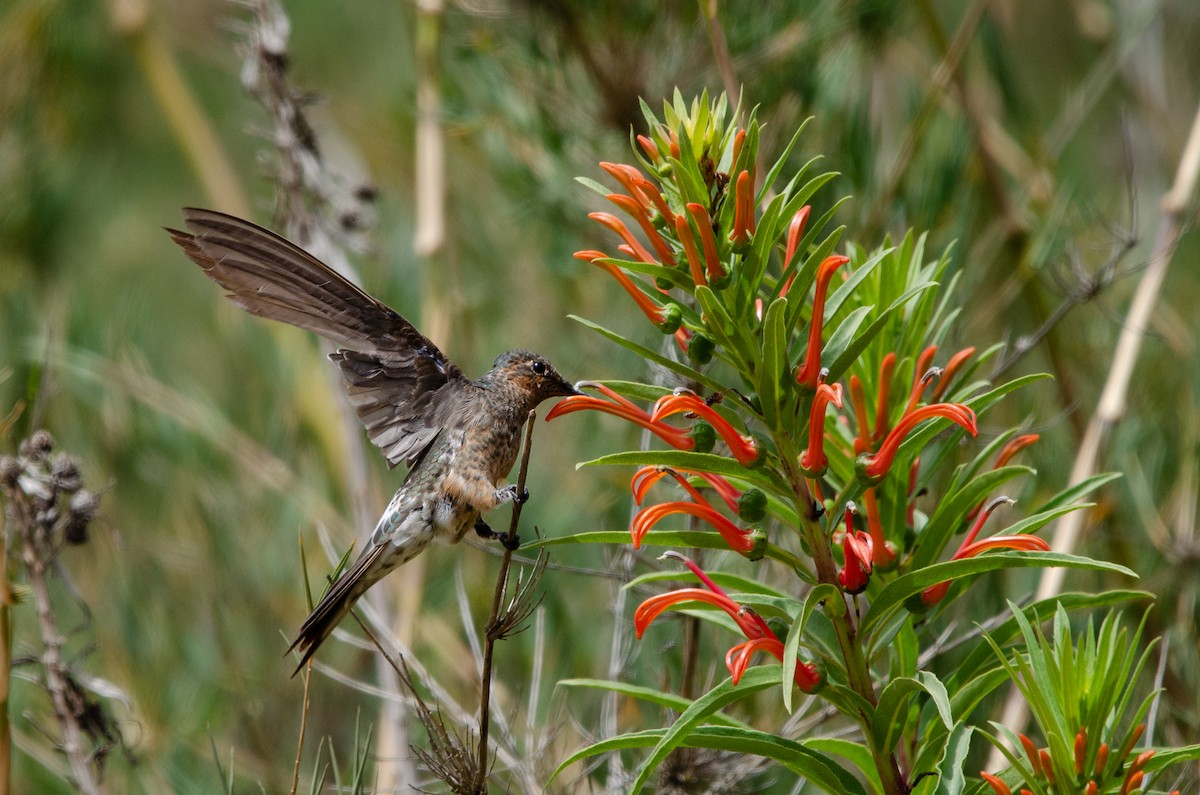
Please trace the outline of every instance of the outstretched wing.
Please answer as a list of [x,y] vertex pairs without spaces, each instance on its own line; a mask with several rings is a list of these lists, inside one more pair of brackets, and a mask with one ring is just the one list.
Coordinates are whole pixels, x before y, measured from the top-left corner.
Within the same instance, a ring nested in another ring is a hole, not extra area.
[[311,330],[343,348],[330,356],[342,370],[352,402],[372,441],[382,450],[391,467],[403,460],[411,464],[441,428],[438,406],[444,404],[442,391],[465,379],[460,369],[401,315],[361,290],[322,262],[285,239],[253,223],[229,215],[205,209],[184,208],[187,231],[167,230],[186,255],[200,266],[209,277],[227,290],[229,299],[249,313]]

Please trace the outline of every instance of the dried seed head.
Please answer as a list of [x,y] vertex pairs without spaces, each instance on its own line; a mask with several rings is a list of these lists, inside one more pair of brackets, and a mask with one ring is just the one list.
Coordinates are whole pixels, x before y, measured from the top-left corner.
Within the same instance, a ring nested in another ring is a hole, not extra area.
[[99,500],[99,495],[85,489],[81,489],[70,499],[67,521],[63,531],[65,542],[73,544],[81,544],[87,541],[87,528],[98,512]]
[[59,453],[54,458],[51,464],[51,474],[54,485],[60,490],[70,492],[78,491],[83,486],[77,463],[74,457],[65,453]]
[[38,429],[30,438],[28,442],[31,454],[36,457],[43,458],[47,457],[53,448],[54,444],[53,438],[49,432],[43,429]]
[[0,458],[0,485],[7,489],[15,488],[22,469],[20,462],[14,457],[5,455]]

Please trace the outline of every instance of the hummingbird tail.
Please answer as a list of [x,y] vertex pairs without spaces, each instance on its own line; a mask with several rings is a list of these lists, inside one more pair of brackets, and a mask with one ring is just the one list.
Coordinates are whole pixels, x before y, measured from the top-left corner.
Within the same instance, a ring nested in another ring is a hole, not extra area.
[[367,550],[350,569],[346,570],[332,586],[302,624],[295,639],[289,647],[285,655],[297,649],[301,654],[301,660],[292,677],[302,669],[333,630],[351,610],[361,596],[391,568],[376,565],[387,545],[376,545]]

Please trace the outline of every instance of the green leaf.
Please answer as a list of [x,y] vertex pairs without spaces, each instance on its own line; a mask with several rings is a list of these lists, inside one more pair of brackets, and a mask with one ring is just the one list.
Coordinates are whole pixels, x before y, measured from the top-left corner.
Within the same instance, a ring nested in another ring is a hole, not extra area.
[[[642,540],[642,547],[692,548],[731,551],[718,532],[690,531],[670,531],[656,530],[647,533]],[[539,539],[521,544],[521,549],[530,551],[548,547],[578,544],[630,544],[630,533],[626,530],[613,531],[589,531],[563,536]],[[811,583],[816,580],[803,563],[792,553],[773,544],[768,543],[763,557],[788,565],[803,581]]]
[[945,742],[944,753],[938,763],[938,774],[937,787],[933,795],[961,795],[966,785],[966,780],[963,773],[970,745],[973,728],[960,721],[953,726]]
[[937,287],[936,283],[928,283],[914,287],[899,297],[872,321],[870,325],[836,356],[828,366],[830,372],[827,381],[834,382],[840,380],[842,376],[874,340],[884,328],[893,316],[909,301],[920,292]]
[[651,350],[593,322],[575,315],[569,315],[570,318],[593,330],[637,355],[695,382],[703,385],[714,391],[721,391],[725,388],[721,383],[683,363],[674,360],[656,351]]
[[834,755],[842,757],[851,763],[867,781],[872,793],[882,795],[883,790],[873,758],[869,749],[861,743],[834,737],[815,737],[804,741],[806,746],[812,750],[828,755]]
[[954,723],[950,708],[949,697],[943,684],[931,672],[919,671],[915,676],[892,679],[884,688],[880,696],[870,725],[875,747],[890,753],[907,724],[906,715],[912,695],[921,691],[928,693],[944,725],[949,729]]
[[768,427],[774,429],[779,428],[779,416],[790,416],[783,403],[784,396],[792,392],[784,385],[784,380],[790,373],[790,361],[788,353],[788,342],[784,325],[784,317],[787,303],[785,298],[778,298],[769,304],[763,321],[762,362],[758,391],[764,420]]
[[[838,795],[866,795],[860,783],[847,771],[825,755],[821,749],[808,747],[821,741],[796,741],[753,730],[713,726],[703,726],[697,728],[678,745],[682,747],[704,748],[756,755],[773,760],[794,774],[808,779],[826,791]],[[551,776],[551,781],[571,764],[603,753],[655,746],[662,741],[667,733],[663,728],[620,735],[598,742],[577,751],[561,763]]]
[[[692,704],[691,700],[677,695],[646,687],[616,681],[585,678],[572,678],[558,681],[557,686],[585,688],[617,693],[678,712],[683,712]],[[713,722],[724,726],[748,728],[748,724],[721,713],[715,713],[710,717]]]
[[753,369],[756,362],[755,351],[751,341],[745,333],[744,324],[734,319],[711,288],[706,285],[695,286],[695,296],[703,314],[704,325],[711,333],[714,338],[739,359],[739,369]]
[[980,573],[1008,568],[1047,568],[1056,567],[1077,568],[1118,573],[1137,579],[1132,570],[1120,565],[1079,556],[1052,552],[993,552],[978,557],[934,564],[901,576],[886,585],[876,596],[863,620],[860,631],[866,636],[894,610],[899,609],[905,600],[942,581],[953,580]]
[[[718,732],[697,730],[701,722],[714,712],[772,686],[779,681],[780,667],[776,665],[754,667],[746,672],[737,686],[728,678],[697,699],[662,736],[640,770],[630,790],[631,795],[637,795],[642,791],[654,770],[674,748],[686,745],[692,736],[723,736],[728,740],[731,736],[746,743],[750,740],[750,733],[740,730],[725,729]],[[831,792],[862,792],[861,788],[849,774],[839,777],[833,772],[838,768],[814,753],[809,759],[820,762],[827,767],[813,768],[814,772],[828,770],[830,777],[829,784],[821,784]],[[760,734],[760,744],[770,737],[770,745],[762,744],[755,746],[758,750],[767,751],[771,748],[781,748],[780,743],[792,742]],[[794,743],[792,749],[800,743]]]
[[822,583],[811,590],[805,599],[800,613],[793,622],[789,630],[784,646],[781,681],[784,706],[788,713],[792,713],[792,697],[794,686],[794,678],[800,641],[806,624],[810,615],[823,600],[835,599],[840,601],[843,597],[839,589],[830,583]]

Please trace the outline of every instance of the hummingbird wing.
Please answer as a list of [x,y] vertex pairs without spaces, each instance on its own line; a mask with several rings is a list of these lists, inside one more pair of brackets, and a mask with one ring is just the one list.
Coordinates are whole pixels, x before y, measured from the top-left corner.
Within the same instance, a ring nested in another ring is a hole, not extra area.
[[459,382],[469,382],[460,369],[406,319],[288,240],[251,222],[208,209],[183,208],[187,231],[167,230],[188,257],[201,266],[207,276],[227,290],[229,299],[247,312],[310,330],[342,347],[330,357],[341,368],[350,397],[371,438],[393,467],[402,460],[411,466],[444,424],[438,408],[452,402],[440,398],[453,392]]

